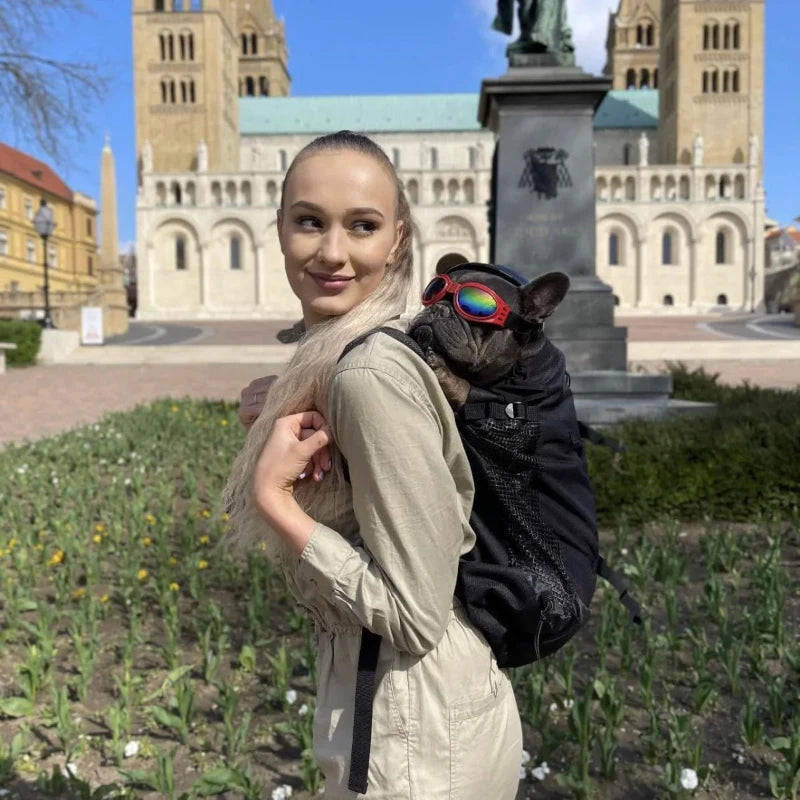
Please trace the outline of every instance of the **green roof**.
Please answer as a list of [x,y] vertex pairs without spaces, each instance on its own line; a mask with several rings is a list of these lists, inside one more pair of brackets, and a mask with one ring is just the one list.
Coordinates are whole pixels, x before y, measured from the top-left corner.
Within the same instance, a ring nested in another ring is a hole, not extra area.
[[[481,127],[477,120],[479,95],[474,93],[457,94],[370,95],[273,97],[243,98],[239,101],[241,135],[300,134],[321,134],[346,129],[369,132],[478,131]],[[599,107],[595,120],[595,128],[656,128],[658,124],[658,90],[628,90],[610,92]]]
[[627,128],[657,128],[659,120],[659,90],[640,89],[636,90],[618,90],[609,92],[601,104],[596,114],[594,126],[597,129]]
[[477,121],[478,95],[470,94],[372,95],[241,98],[240,103],[240,130],[243,135],[286,134],[304,133],[319,134],[348,129],[366,132],[477,131],[481,127]]

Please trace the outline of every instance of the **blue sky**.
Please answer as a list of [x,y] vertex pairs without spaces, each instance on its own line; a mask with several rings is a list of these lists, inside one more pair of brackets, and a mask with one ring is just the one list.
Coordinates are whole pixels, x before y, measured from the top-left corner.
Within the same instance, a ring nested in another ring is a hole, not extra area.
[[[479,92],[482,78],[505,72],[505,38],[488,29],[494,0],[403,0],[402,4],[383,0],[272,0],[277,15],[286,21],[293,95],[453,92]],[[41,54],[98,62],[111,87],[104,103],[89,114],[87,127],[57,170],[72,188],[99,198],[100,157],[106,131],[110,134],[117,167],[120,241],[124,243],[135,239],[135,148],[132,73],[130,0],[85,0],[93,16],[58,20],[61,35],[42,42]],[[767,0],[765,178],[769,216],[785,224],[800,214],[800,198],[797,187],[800,134],[800,93],[798,89],[800,22],[796,0]],[[568,0],[579,62],[588,71],[599,74],[603,66],[607,16],[613,0]],[[0,119],[0,140],[47,160],[24,131],[10,129],[7,122]]]

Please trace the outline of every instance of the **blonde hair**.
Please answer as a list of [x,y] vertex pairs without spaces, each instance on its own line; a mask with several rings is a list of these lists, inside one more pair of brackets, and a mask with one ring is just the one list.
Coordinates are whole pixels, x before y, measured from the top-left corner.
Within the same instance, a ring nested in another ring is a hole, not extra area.
[[[223,497],[225,508],[230,515],[231,533],[228,542],[242,548],[263,542],[270,557],[279,557],[283,551],[280,538],[267,524],[255,507],[252,494],[253,472],[275,420],[300,411],[316,410],[328,419],[328,392],[333,373],[343,350],[353,339],[384,324],[404,311],[411,284],[413,268],[411,212],[401,184],[392,163],[380,146],[367,137],[350,131],[342,131],[315,139],[297,155],[288,169],[283,185],[283,196],[293,170],[302,159],[320,152],[352,151],[369,155],[390,172],[395,182],[397,193],[397,220],[403,223],[399,243],[377,289],[348,312],[315,325],[301,337],[295,354],[284,371],[270,388],[264,408],[251,428],[244,446],[234,461]],[[341,509],[341,501],[346,490],[342,458],[334,444],[331,448],[332,468],[320,484],[308,479],[298,486],[294,495],[300,506],[316,520],[335,526]]]

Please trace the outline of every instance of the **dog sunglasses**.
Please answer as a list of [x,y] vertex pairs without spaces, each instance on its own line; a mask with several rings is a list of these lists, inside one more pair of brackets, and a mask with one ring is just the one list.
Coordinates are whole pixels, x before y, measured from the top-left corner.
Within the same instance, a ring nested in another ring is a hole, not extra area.
[[422,306],[431,306],[449,295],[453,295],[453,305],[457,313],[468,321],[492,325],[521,332],[527,332],[536,327],[514,312],[500,296],[490,288],[478,282],[455,283],[447,274],[440,274],[431,280],[422,294]]

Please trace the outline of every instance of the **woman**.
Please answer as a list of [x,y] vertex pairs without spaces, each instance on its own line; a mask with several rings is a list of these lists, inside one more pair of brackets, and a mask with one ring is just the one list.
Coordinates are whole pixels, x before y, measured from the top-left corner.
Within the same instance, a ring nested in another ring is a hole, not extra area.
[[358,796],[347,788],[352,741],[354,696],[362,625],[381,636],[373,713],[367,796],[373,800],[487,800],[510,800],[517,792],[522,742],[520,720],[508,678],[498,668],[486,641],[471,625],[453,596],[459,556],[471,550],[475,537],[468,523],[475,486],[450,408],[430,368],[402,344],[383,334],[373,335],[337,363],[346,345],[358,336],[399,317],[404,308],[412,276],[410,211],[393,166],[383,151],[369,139],[346,131],[315,140],[297,156],[286,175],[277,229],[290,285],[301,302],[306,332],[285,372],[270,386],[266,404],[233,468],[225,495],[235,533],[243,542],[263,541],[281,563],[292,593],[313,618],[318,635],[317,692],[313,751],[325,776],[327,800]]

